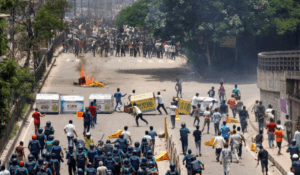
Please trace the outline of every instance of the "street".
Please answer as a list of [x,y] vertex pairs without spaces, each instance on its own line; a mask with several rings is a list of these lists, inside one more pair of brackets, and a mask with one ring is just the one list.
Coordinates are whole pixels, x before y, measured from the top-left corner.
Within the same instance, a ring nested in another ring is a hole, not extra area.
[[[91,53],[83,54],[77,58],[71,53],[62,53],[58,58],[41,92],[42,93],[57,93],[61,95],[84,95],[85,106],[89,106],[89,95],[94,93],[99,94],[109,93],[114,94],[119,87],[122,93],[129,94],[134,88],[137,94],[161,91],[165,106],[169,106],[173,96],[176,96],[175,85],[175,78],[183,78],[183,99],[190,100],[197,91],[201,96],[206,97],[209,89],[213,86],[217,89],[219,85],[199,81],[201,80],[197,73],[190,70],[184,58],[176,57],[175,61],[167,58],[161,59],[154,58],[148,59],[141,57],[134,58],[127,55],[126,57],[116,57],[112,56],[106,57],[92,56]],[[96,143],[105,133],[104,141],[108,140],[108,135],[115,133],[118,129],[122,130],[127,125],[132,135],[133,143],[136,141],[141,141],[145,130],[149,130],[149,126],[154,126],[154,130],[160,133],[164,131],[164,117],[167,115],[158,115],[158,111],[154,112],[145,113],[144,118],[149,122],[148,126],[141,122],[140,127],[136,127],[135,120],[131,115],[119,111],[112,114],[98,114],[98,124],[90,131]],[[50,121],[55,130],[54,138],[60,140],[60,144],[63,148],[67,148],[67,138],[63,130],[64,126],[72,119],[80,139],[83,139],[83,121],[80,119],[76,119],[76,115],[66,114],[58,115],[47,115],[41,119],[41,127],[45,126],[46,121]],[[211,134],[203,134],[202,141],[202,157],[198,157],[205,165],[205,174],[222,174],[222,166],[216,163],[214,151],[210,146],[204,146],[204,142],[210,140],[214,137],[213,130],[213,126],[211,123]],[[243,148],[243,154],[242,159],[239,164],[232,163],[231,167],[231,174],[252,174],[261,172],[260,166],[255,169],[256,163],[254,154],[248,150],[250,145],[248,141],[246,148]],[[238,86],[241,90],[243,103],[247,106],[252,105],[255,100],[259,98],[259,91],[255,84],[242,84]],[[94,75],[96,80],[105,84],[105,88],[95,87],[82,87],[73,85],[73,81],[77,82],[80,75],[79,66],[83,66],[86,75]],[[176,123],[176,127],[174,130],[168,129],[176,140],[176,147],[182,158],[179,134],[180,122],[186,122],[188,127],[192,132],[194,128],[192,124],[194,118],[187,115],[180,115],[181,121]],[[19,139],[25,142],[26,147],[34,132],[33,120],[30,116]],[[233,85],[225,83],[226,95],[229,96]],[[189,146],[194,152],[195,146],[191,134],[189,137]],[[67,174],[67,166],[66,161],[61,167],[61,174]],[[249,132],[245,137],[250,140],[255,134],[249,126]],[[165,174],[168,168],[165,163],[159,170],[160,174]],[[270,168],[271,175],[277,174],[275,168]],[[128,100],[127,96],[122,98],[123,104],[127,104]],[[203,121],[201,117],[200,127],[202,130]],[[181,165],[182,172],[185,172],[185,167]],[[27,148],[24,154],[28,155],[29,152]],[[160,153],[155,151],[155,157]],[[170,122],[169,115],[168,122]],[[229,114],[232,115],[230,110]]]

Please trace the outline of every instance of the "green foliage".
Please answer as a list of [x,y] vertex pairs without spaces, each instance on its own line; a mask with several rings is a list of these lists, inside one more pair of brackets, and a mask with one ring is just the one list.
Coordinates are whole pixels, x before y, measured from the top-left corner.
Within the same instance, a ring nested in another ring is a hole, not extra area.
[[143,29],[146,27],[145,19],[150,10],[150,1],[148,0],[141,0],[139,1],[134,3],[130,6],[126,8],[121,10],[119,14],[116,16],[115,25],[120,26],[127,25],[132,26],[139,27]]
[[12,139],[16,134],[19,128],[20,127],[16,124],[15,124],[11,133],[10,134],[10,139]]
[[[4,18],[0,18],[0,56],[6,53],[6,52],[9,48],[8,45],[8,41],[5,34],[3,33],[5,29],[7,26],[7,24]],[[3,13],[7,14],[13,5],[13,0],[0,0],[0,13]]]
[[60,30],[61,31],[67,29],[67,25],[65,25],[62,19],[61,19],[64,12],[64,9],[67,8],[68,4],[66,0],[57,0],[53,2],[49,0],[46,1],[48,2],[44,5],[39,10],[34,18],[34,22],[33,25],[38,34],[38,38],[36,38],[37,41],[48,40],[52,38],[56,35],[56,30]]
[[11,116],[9,102],[11,98],[11,93],[14,92],[15,98],[16,99],[21,96],[29,97],[30,96],[30,92],[33,80],[33,78],[29,68],[23,68],[25,69],[19,68],[15,59],[9,59],[7,58],[0,62],[0,112],[1,110],[0,116],[1,120],[0,127],[2,132],[7,123]]
[[270,8],[267,10],[272,14],[272,18],[273,17],[271,22],[275,25],[278,34],[282,35],[286,33],[288,31],[296,31],[300,23],[300,6],[299,1],[291,0],[272,0],[268,1]]

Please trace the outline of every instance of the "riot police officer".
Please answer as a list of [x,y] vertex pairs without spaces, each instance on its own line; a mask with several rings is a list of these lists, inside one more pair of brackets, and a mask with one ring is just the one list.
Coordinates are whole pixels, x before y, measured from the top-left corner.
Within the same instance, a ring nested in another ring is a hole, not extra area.
[[95,170],[96,169],[99,167],[99,163],[100,161],[105,162],[105,156],[103,154],[102,148],[98,148],[100,149],[97,149],[97,155],[95,156],[93,162]]
[[158,172],[156,168],[155,169],[155,164],[152,162],[148,162],[148,168],[146,170],[147,174],[156,175],[158,175]]
[[148,161],[146,157],[143,157],[140,164],[140,168],[145,172],[148,167]]
[[127,153],[126,152],[125,157],[129,159],[132,155],[133,157],[133,147],[132,146],[128,146]]
[[94,148],[94,144],[92,142],[90,145],[90,148],[87,153],[86,159],[88,159],[90,163],[93,163],[94,159],[94,158],[97,154],[97,150]]
[[46,136],[47,140],[49,140],[49,136],[52,135],[54,135],[55,130],[54,129],[51,125],[51,123],[52,122],[48,121],[47,120],[44,133]]
[[120,169],[122,165],[121,166],[122,162],[122,159],[120,155],[118,150],[117,149],[113,149],[113,158],[116,162],[117,163],[115,167],[114,174],[120,174]]
[[10,173],[11,174],[15,174],[16,169],[19,168],[18,161],[15,157],[13,160],[12,158],[12,165],[10,165],[8,170]]
[[121,151],[122,150],[126,155],[127,149],[127,148],[129,145],[129,141],[125,138],[124,137],[123,133],[122,135],[121,133],[120,138],[119,138],[113,143],[119,143]]
[[87,168],[85,169],[85,173],[83,174],[88,175],[96,175],[97,173],[95,169],[95,168],[92,167],[92,163],[89,162],[87,165]]
[[135,169],[136,170],[140,169],[139,168],[139,164],[140,166],[141,161],[137,154],[137,150],[133,150],[133,156],[130,157],[129,160],[131,164]]
[[111,144],[110,140],[107,140],[106,143],[103,148],[105,154],[106,156],[108,152],[112,153],[113,149],[113,145]]
[[201,161],[197,160],[196,161],[196,157],[193,157],[192,160],[191,164],[191,168],[190,172],[192,175],[201,174],[202,174],[202,170],[204,170],[204,165]]
[[132,174],[136,172],[134,167],[131,165],[130,166],[130,162],[129,159],[125,158],[124,161],[124,165],[122,167],[120,172],[122,172],[120,173],[124,175],[125,173],[126,175],[126,171],[129,171],[127,173],[128,173]]
[[299,152],[300,148],[296,143],[296,140],[294,139],[293,139],[290,146],[287,148],[287,152],[290,152],[290,156],[292,163],[293,161],[292,157],[295,153],[296,154],[299,156]]
[[75,156],[76,156],[75,154],[74,147],[73,145],[69,145],[68,147],[69,151],[66,154],[66,159],[68,159],[67,163],[68,165],[68,171],[70,175],[73,175],[73,173],[76,174],[76,165]]
[[45,161],[47,165],[47,169],[48,168],[52,171],[50,172],[55,172],[55,169],[54,164],[51,158],[51,154],[50,153],[46,153],[46,157]]
[[86,159],[83,146],[80,145],[78,149],[78,152],[76,154],[75,159],[77,163],[77,167],[78,169],[81,168],[84,172],[85,168]]
[[[188,174],[189,175],[190,175],[191,171],[191,162],[193,161],[193,157],[195,157],[195,155],[193,155],[191,149],[189,149],[188,152],[188,154],[184,156],[183,160],[183,165],[186,165],[186,166]],[[186,162],[186,164],[184,162],[185,160]]]
[[167,171],[166,175],[180,175],[178,171],[176,170],[175,169],[175,165],[176,164],[172,163],[170,165],[170,170]]
[[149,162],[152,162],[153,163],[156,168],[157,168],[157,164],[154,157],[153,156],[152,150],[148,150],[146,157],[149,164]]
[[147,140],[147,138],[143,137],[145,138],[142,138],[141,150],[144,157],[146,157],[148,150],[152,150],[151,146]]
[[77,172],[77,175],[84,175],[84,172],[80,167]]
[[190,132],[188,128],[186,128],[186,124],[184,123],[182,123],[181,125],[180,134],[181,139],[180,137],[180,139],[182,143],[182,150],[184,155],[186,155],[186,153],[188,145],[188,135]]
[[[12,165],[12,161],[13,159],[17,159],[17,153],[13,153],[9,162],[9,166]],[[17,161],[17,165],[19,162],[20,161]]]
[[54,138],[53,135],[49,135],[47,140],[45,144],[45,149],[46,147],[47,152],[52,152],[53,147],[54,143],[54,139],[53,141]]
[[36,170],[37,164],[35,160],[34,161],[34,156],[31,154],[28,155],[28,160],[25,164],[26,169],[27,168],[29,175],[34,175],[34,173]]
[[140,157],[141,157],[141,153],[140,144],[139,142],[135,142],[135,147],[133,149],[137,151],[137,156]]
[[43,129],[41,128],[39,128],[38,131],[37,135],[36,133],[37,139],[40,143],[41,147],[40,152],[41,150],[41,155],[44,147],[45,147],[45,143],[47,139],[45,134],[43,133]]
[[51,154],[52,153],[55,153],[57,161],[58,159],[60,163],[61,159],[62,161],[61,157],[64,157],[63,152],[61,146],[59,146],[59,141],[57,140],[55,140],[54,143],[52,150]]
[[55,153],[52,153],[51,157],[52,155],[52,162],[54,167],[55,175],[60,175],[60,162],[57,158],[57,157]]
[[112,156],[111,152],[108,152],[106,155],[106,159],[104,163],[108,170],[114,171],[115,170],[115,166],[119,164],[112,158]]
[[115,143],[114,148],[118,150],[118,154],[122,157],[125,157],[125,155],[123,151],[122,152],[122,148],[121,150],[120,147],[119,143]]
[[29,141],[28,148],[30,152],[35,158],[37,161],[38,159],[41,147],[40,143],[37,139],[37,136],[35,135],[33,135],[32,138],[33,139]]

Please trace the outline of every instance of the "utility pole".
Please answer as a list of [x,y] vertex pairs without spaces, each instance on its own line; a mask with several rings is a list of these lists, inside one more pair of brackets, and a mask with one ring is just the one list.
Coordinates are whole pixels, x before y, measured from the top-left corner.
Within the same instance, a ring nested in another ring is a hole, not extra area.
[[74,0],[74,19],[76,16],[76,0]]
[[81,1],[81,18],[83,18],[82,5],[82,0]]

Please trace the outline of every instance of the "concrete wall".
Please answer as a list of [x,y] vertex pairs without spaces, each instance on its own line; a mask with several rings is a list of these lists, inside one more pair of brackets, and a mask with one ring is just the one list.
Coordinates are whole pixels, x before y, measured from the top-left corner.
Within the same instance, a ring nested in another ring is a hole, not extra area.
[[276,113],[275,114],[275,120],[278,121],[276,120],[280,119],[281,114],[280,110],[281,112],[280,99],[280,94],[279,92],[275,92],[263,90],[260,90],[260,94],[261,100],[266,109],[267,109],[269,104],[271,104]]

